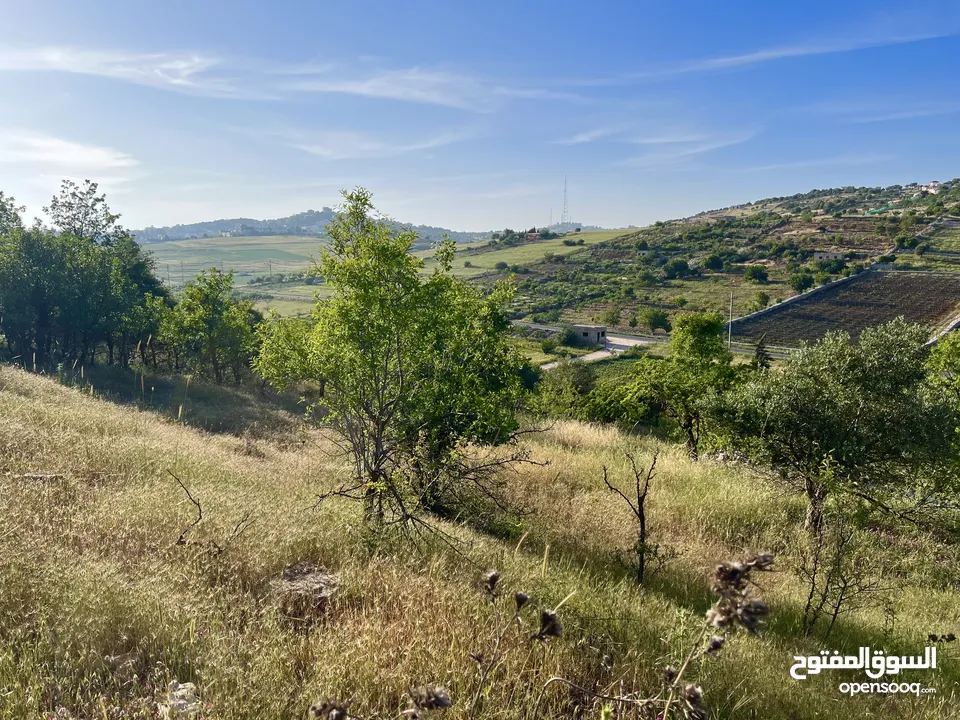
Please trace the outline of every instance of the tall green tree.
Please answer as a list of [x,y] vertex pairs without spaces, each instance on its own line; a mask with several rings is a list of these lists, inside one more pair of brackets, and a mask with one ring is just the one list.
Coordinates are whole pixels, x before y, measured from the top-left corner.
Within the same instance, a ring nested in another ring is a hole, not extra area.
[[119,238],[129,234],[118,223],[120,216],[111,212],[106,200],[105,194],[98,194],[98,184],[87,179],[81,186],[71,180],[62,180],[60,192],[51,201],[50,205],[44,208],[44,212],[50,217],[54,229],[59,233],[89,240],[100,245],[109,245]]
[[151,329],[143,324],[147,295],[160,296],[167,294],[154,274],[152,258],[116,222],[118,216],[111,213],[102,195],[96,195],[96,185],[88,182],[83,189],[67,181],[49,208],[56,229],[48,230],[39,225],[25,229],[14,201],[0,194],[0,320],[10,355],[41,366],[49,361],[93,362],[98,349],[106,348],[108,362],[127,363],[138,343],[148,340]]
[[516,413],[524,391],[522,376],[525,361],[506,339],[509,322],[503,308],[511,293],[505,285],[488,295],[452,276],[453,243],[444,241],[437,249],[438,269],[424,278],[423,261],[410,253],[417,234],[408,228],[394,232],[389,221],[375,214],[370,193],[361,188],[345,194],[345,203],[327,230],[330,240],[317,266],[332,293],[316,305],[309,328],[298,321],[276,319],[264,328],[257,369],[279,387],[303,378],[323,382],[322,421],[353,460],[355,484],[340,494],[363,500],[367,520],[381,524],[388,513],[407,520],[414,506],[444,482],[456,482],[457,478],[442,478],[451,458],[467,443],[495,444],[507,442],[517,427]]

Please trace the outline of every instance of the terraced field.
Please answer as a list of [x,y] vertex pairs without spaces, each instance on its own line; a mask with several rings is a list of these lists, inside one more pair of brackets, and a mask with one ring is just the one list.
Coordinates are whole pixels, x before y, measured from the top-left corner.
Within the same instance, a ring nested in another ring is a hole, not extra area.
[[831,330],[844,330],[856,338],[864,328],[884,323],[902,315],[908,320],[928,326],[932,333],[944,326],[960,312],[960,273],[888,271],[870,271],[845,282],[826,287],[794,302],[781,305],[765,313],[733,322],[734,340],[752,342],[765,334],[767,343],[774,346],[795,347],[802,341],[815,341]]
[[948,252],[960,252],[960,224],[955,221],[946,224],[941,228],[931,237],[932,248],[937,251]]

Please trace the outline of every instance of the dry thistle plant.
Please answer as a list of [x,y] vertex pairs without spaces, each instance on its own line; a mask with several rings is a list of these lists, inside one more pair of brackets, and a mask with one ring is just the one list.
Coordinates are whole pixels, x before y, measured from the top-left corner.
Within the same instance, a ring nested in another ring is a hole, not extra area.
[[[710,715],[702,703],[703,691],[699,685],[684,680],[694,658],[719,655],[724,646],[727,634],[741,627],[751,634],[757,634],[761,624],[769,612],[768,606],[754,594],[753,573],[773,570],[774,556],[763,552],[744,561],[729,561],[721,563],[716,569],[712,589],[720,597],[707,612],[698,634],[691,644],[679,669],[669,665],[663,670],[661,687],[655,695],[647,697],[638,692],[617,695],[599,693],[579,686],[564,678],[554,677],[545,683],[535,703],[531,717],[540,718],[539,709],[547,689],[553,684],[561,684],[596,699],[610,701],[615,705],[637,707],[642,716],[654,720],[706,720]],[[541,619],[541,633],[550,626],[549,611],[545,611]]]
[[[500,584],[502,577],[499,571],[490,570],[482,577],[481,588],[494,608],[496,629],[492,644],[488,652],[479,651],[470,653],[470,657],[477,663],[479,671],[477,686],[470,708],[470,717],[477,717],[484,690],[496,669],[502,665],[510,654],[522,647],[531,647],[532,643],[562,636],[562,627],[555,610],[543,608],[540,612],[539,630],[528,636],[523,629],[522,611],[529,604],[530,596],[521,590],[513,594],[513,607],[511,613],[496,602],[501,597]],[[515,629],[512,638],[508,640],[507,635],[511,628]]]
[[[428,713],[435,710],[445,710],[453,705],[449,692],[444,686],[432,684],[409,689],[408,694],[413,707],[390,717],[394,720],[420,720]],[[311,705],[308,711],[308,720],[364,720],[362,716],[355,715],[348,712],[350,701],[342,702],[328,699],[322,702],[318,701]],[[365,720],[386,720],[378,716],[371,716]]]

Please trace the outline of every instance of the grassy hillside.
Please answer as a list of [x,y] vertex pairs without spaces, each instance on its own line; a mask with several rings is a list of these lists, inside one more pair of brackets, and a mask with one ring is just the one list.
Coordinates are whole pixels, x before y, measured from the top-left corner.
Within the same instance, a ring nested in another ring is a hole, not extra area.
[[[308,313],[313,306],[315,293],[325,296],[325,289],[321,284],[305,285],[300,274],[310,266],[309,258],[315,257],[319,249],[319,240],[302,247],[302,238],[219,238],[215,240],[187,241],[165,244],[183,246],[188,243],[191,252],[200,252],[205,243],[213,243],[225,252],[244,253],[268,253],[274,248],[287,249],[283,252],[303,252],[305,258],[298,263],[276,262],[273,266],[274,273],[293,274],[294,279],[283,282],[257,282],[254,286],[244,289],[245,294],[255,293],[257,307],[263,311],[274,309],[285,316]],[[498,270],[497,263],[504,263],[513,268],[541,262],[550,255],[569,256],[591,246],[623,234],[624,230],[605,230],[579,233],[569,238],[556,238],[545,240],[534,240],[512,247],[494,247],[485,242],[459,244],[453,269],[454,275],[489,283],[508,276],[510,269]],[[245,265],[235,259],[239,283],[248,283],[267,274],[267,264],[252,259]],[[436,267],[432,250],[417,250],[415,254],[425,259],[424,272],[432,272]],[[563,244],[563,239],[583,241],[582,245],[569,246]],[[243,241],[234,247],[229,241]],[[227,262],[224,267],[228,269],[234,266]],[[269,240],[261,244],[257,240]]]
[[[601,483],[602,465],[625,490],[633,483],[623,452],[631,449],[646,466],[655,441],[577,423],[559,423],[524,440],[539,465],[523,465],[510,478],[510,499],[530,512],[487,533],[448,523],[446,531],[465,542],[458,553],[442,542],[424,542],[419,551],[365,534],[356,508],[332,500],[313,510],[316,495],[348,478],[348,466],[314,430],[296,430],[297,415],[274,404],[259,414],[257,434],[244,437],[239,407],[261,407],[255,393],[193,387],[186,396],[186,417],[234,417],[233,424],[202,423],[208,430],[176,422],[177,412],[139,410],[8,367],[0,367],[0,717],[153,718],[157,698],[170,680],[196,682],[206,718],[298,718],[319,697],[349,698],[354,717],[396,717],[406,706],[405,689],[433,681],[448,686],[454,706],[436,717],[526,718],[545,682],[556,675],[600,692],[657,688],[664,664],[677,662],[711,601],[710,578],[716,562],[762,549],[777,553],[779,571],[765,578],[762,591],[773,612],[762,637],[734,636],[718,657],[696,658],[692,669],[714,718],[955,717],[960,669],[955,646],[942,645],[938,670],[915,677],[938,694],[842,697],[836,687],[849,673],[825,673],[798,683],[787,674],[794,656],[834,648],[853,655],[861,644],[905,655],[920,652],[929,633],[958,632],[960,619],[955,552],[924,533],[888,537],[875,551],[896,561],[889,604],[844,616],[829,643],[800,637],[797,616],[803,593],[790,569],[804,504],[735,464],[689,460],[677,446],[663,448],[649,503],[650,533],[673,557],[640,589],[616,556],[634,541],[630,513]],[[279,610],[274,585],[287,565],[308,560],[336,575],[338,591],[326,611],[311,622],[289,620]],[[531,609],[505,637],[519,647],[497,668],[475,702],[479,672],[469,653],[490,653],[500,624],[479,586],[482,572],[499,568],[507,603],[515,590],[531,594]],[[599,709],[584,694],[554,685],[538,717],[600,717]],[[539,607],[555,607],[567,597],[559,612],[564,634],[545,643],[527,642]],[[202,519],[195,527],[196,508],[174,478],[179,478],[202,507]]]

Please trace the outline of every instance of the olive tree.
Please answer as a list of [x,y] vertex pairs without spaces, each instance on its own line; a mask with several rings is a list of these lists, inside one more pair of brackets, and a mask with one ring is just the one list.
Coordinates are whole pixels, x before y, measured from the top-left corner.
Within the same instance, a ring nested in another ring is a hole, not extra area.
[[846,332],[831,333],[818,343],[804,345],[778,368],[759,371],[752,379],[731,391],[718,405],[715,419],[724,429],[728,443],[760,465],[772,469],[793,488],[804,493],[808,501],[807,527],[818,528],[827,497],[838,492],[852,495],[880,508],[908,514],[943,492],[953,472],[945,472],[955,451],[956,405],[937,385],[939,379],[927,372],[927,330],[899,319],[864,331],[855,343]]
[[280,388],[300,379],[322,382],[324,395],[314,414],[353,461],[353,480],[336,494],[363,501],[367,521],[380,526],[387,520],[410,521],[416,507],[428,506],[452,482],[457,482],[458,457],[467,443],[495,445],[509,441],[518,427],[516,413],[524,391],[522,376],[525,361],[505,336],[510,323],[503,308],[511,293],[504,284],[488,295],[452,276],[453,243],[445,240],[437,247],[437,270],[424,276],[424,261],[411,253],[417,232],[402,228],[396,231],[388,219],[376,215],[369,192],[362,188],[344,194],[346,201],[327,230],[330,240],[315,268],[332,292],[328,298],[317,303],[310,322],[273,318],[261,331],[262,345],[256,368]]

